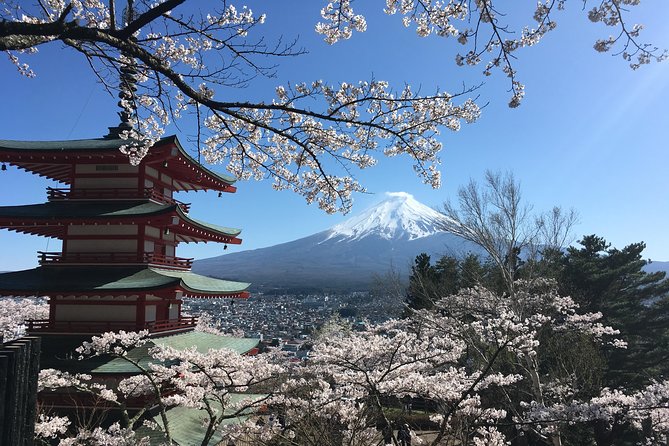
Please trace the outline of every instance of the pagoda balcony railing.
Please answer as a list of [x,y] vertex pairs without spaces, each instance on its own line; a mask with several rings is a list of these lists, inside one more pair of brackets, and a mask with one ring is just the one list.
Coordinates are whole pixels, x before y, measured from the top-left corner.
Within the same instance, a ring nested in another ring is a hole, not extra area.
[[30,320],[26,321],[28,325],[28,332],[90,333],[104,333],[102,332],[125,330],[132,331],[147,330],[152,333],[193,328],[197,325],[197,317],[187,316],[178,319],[170,320],[164,320],[138,323],[130,321],[52,321],[48,319],[34,320]]
[[159,203],[172,204],[177,204],[186,213],[190,212],[190,203],[184,203],[166,195],[155,188],[149,187],[141,189],[133,188],[79,188],[75,189],[67,188],[57,188],[47,187],[48,201],[65,200],[118,200],[141,199],[149,199]]
[[39,265],[69,264],[147,264],[182,269],[190,269],[192,266],[193,258],[184,258],[154,253],[116,252],[80,252],[64,254],[60,252],[46,252],[38,251]]

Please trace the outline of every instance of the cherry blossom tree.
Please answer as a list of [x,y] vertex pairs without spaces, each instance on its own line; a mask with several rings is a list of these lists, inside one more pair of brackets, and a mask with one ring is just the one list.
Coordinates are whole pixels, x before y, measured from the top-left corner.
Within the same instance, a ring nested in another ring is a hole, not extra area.
[[[304,53],[295,42],[270,42],[261,34],[265,16],[230,1],[222,0],[209,11],[186,10],[186,0],[166,0],[154,2],[143,0],[36,0],[32,2],[9,0],[0,11],[0,48],[23,76],[34,75],[23,56],[37,52],[40,46],[57,42],[83,56],[108,92],[118,91],[123,109],[119,134],[129,142],[122,148],[134,163],[139,162],[170,121],[190,112],[197,120],[198,148],[209,162],[227,162],[227,170],[242,179],[271,177],[276,189],[292,189],[328,212],[349,210],[352,192],[365,190],[354,178],[352,168],[365,168],[376,164],[378,153],[387,156],[408,155],[418,176],[435,188],[440,185],[439,158],[442,143],[439,135],[445,130],[458,131],[462,122],[474,122],[481,112],[475,101],[466,97],[473,89],[424,94],[409,85],[398,87],[381,80],[347,81],[331,86],[319,80],[276,86],[275,96],[259,102],[225,100],[226,88],[250,85],[255,76],[272,76],[277,61]],[[384,13],[398,17],[421,38],[432,35],[456,39],[464,48],[454,59],[457,65],[483,65],[484,76],[498,69],[509,79],[512,107],[519,106],[525,90],[512,63],[520,49],[536,44],[557,25],[553,17],[567,5],[565,0],[542,0],[526,11],[529,21],[515,16],[522,13],[497,0],[445,1],[387,0]],[[640,40],[641,25],[626,23],[627,8],[637,6],[641,0],[609,0],[586,2],[589,19],[615,29],[615,36],[595,42],[596,51],[612,51],[627,60],[633,68],[667,57],[665,53]],[[334,0],[325,4],[315,29],[330,45],[366,30],[366,18],[354,10],[354,0]],[[223,62],[214,62],[213,53],[218,54]]]
[[[387,405],[408,398],[425,402],[437,429],[429,444],[505,444],[513,436],[522,433],[543,444],[562,445],[561,430],[567,423],[564,418],[544,419],[532,418],[528,412],[531,407],[572,404],[575,391],[563,377],[549,372],[541,361],[545,333],[578,333],[589,338],[592,342],[616,348],[624,348],[625,342],[616,338],[617,331],[600,323],[601,314],[579,313],[577,305],[569,298],[558,296],[552,283],[544,281],[518,283],[516,299],[512,300],[481,288],[462,291],[437,302],[435,308],[416,311],[410,318],[389,321],[363,331],[331,330],[315,343],[309,363],[293,369],[273,403],[285,409],[286,424],[279,435],[285,444],[305,445],[330,444],[366,445],[379,444],[383,432],[392,432],[392,425],[385,412]],[[598,400],[581,402],[595,406]]]
[[[120,416],[120,421],[106,430],[100,427],[79,429],[62,417],[42,416],[36,429],[38,437],[48,440],[65,435],[59,444],[64,445],[102,444],[124,445],[145,440],[135,434],[134,429],[143,425],[163,433],[167,444],[171,444],[172,438],[167,412],[171,408],[178,406],[202,410],[204,420],[201,446],[212,444],[212,439],[222,428],[225,420],[237,418],[253,410],[257,410],[270,395],[252,395],[232,401],[230,396],[235,393],[243,394],[263,384],[281,372],[281,366],[273,363],[270,355],[256,356],[244,356],[227,349],[211,349],[205,353],[199,352],[194,348],[178,349],[166,346],[152,345],[146,331],[136,333],[121,331],[117,333],[108,332],[93,338],[78,349],[82,359],[99,356],[125,361],[137,369],[135,373],[112,386],[99,382],[93,376],[84,374],[72,374],[52,369],[43,369],[40,374],[40,391],[72,391],[81,395],[95,398],[100,409],[114,412]],[[127,352],[147,345],[151,361],[147,364]],[[157,421],[153,422],[146,411],[158,407]],[[133,404],[139,397],[144,403],[144,409],[137,410]],[[115,438],[117,442],[107,442],[107,436]]]
[[[651,445],[665,442],[669,424],[669,385],[660,379],[641,389],[605,389],[590,397],[579,390],[578,374],[560,364],[559,370],[547,366],[546,339],[566,334],[582,336],[602,348],[625,349],[625,342],[617,337],[618,331],[601,323],[600,313],[581,313],[573,299],[557,295],[553,281],[537,280],[516,283],[514,300],[479,287],[462,291],[437,301],[434,308],[415,311],[408,318],[390,321],[358,331],[332,325],[316,340],[308,362],[294,365],[273,355],[243,356],[224,350],[211,350],[205,354],[190,349],[179,351],[162,346],[149,349],[154,361],[144,366],[127,354],[129,350],[147,345],[146,333],[108,333],[94,338],[78,350],[84,356],[108,355],[136,365],[138,373],[109,388],[90,376],[47,370],[41,373],[42,390],[69,388],[98,397],[101,406],[120,412],[120,422],[105,429],[96,425],[75,431],[64,418],[42,416],[36,430],[45,440],[59,438],[62,445],[97,444],[141,444],[142,436],[134,431],[146,419],[147,411],[130,412],[126,407],[129,400],[140,396],[160,411],[155,421],[147,424],[171,438],[167,410],[176,406],[201,409],[203,415],[202,445],[209,445],[215,431],[230,440],[245,438],[259,445],[333,445],[368,446],[381,444],[389,435],[391,443],[397,444],[387,407],[407,399],[423,401],[436,428],[427,444],[503,445],[522,434],[537,444],[561,445],[569,425],[585,425],[597,421],[623,426]],[[223,420],[256,411],[264,403],[279,415],[260,422],[257,415],[245,422],[223,426]],[[263,385],[263,396],[252,395],[232,403],[229,395],[256,390]]]
[[7,298],[0,298],[0,338],[5,342],[18,338],[26,334],[26,320],[47,319],[50,311],[48,305],[43,299],[25,298],[15,299]]
[[[656,381],[637,391],[627,389],[603,389],[601,394],[586,402],[580,401],[573,401],[568,404],[560,404],[542,405],[535,402],[528,405],[523,420],[530,425],[543,426],[559,423],[572,425],[576,423],[601,422],[609,426],[622,425],[629,430],[635,431],[641,441],[636,444],[655,445],[666,445],[669,440],[669,381]],[[621,439],[614,437],[610,437],[597,442],[598,445],[612,445]]]

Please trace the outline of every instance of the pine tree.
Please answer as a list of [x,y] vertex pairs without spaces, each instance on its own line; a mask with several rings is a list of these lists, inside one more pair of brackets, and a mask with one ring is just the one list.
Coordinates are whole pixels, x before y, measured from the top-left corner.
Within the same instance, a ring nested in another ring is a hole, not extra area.
[[633,384],[640,385],[669,371],[669,282],[664,272],[646,273],[642,268],[648,263],[641,257],[646,245],[642,242],[630,244],[622,249],[611,248],[604,238],[589,234],[580,241],[581,248],[570,247],[562,258],[558,273],[562,294],[571,295],[584,312],[602,312],[604,323],[620,330],[622,338],[628,342],[628,349],[609,352],[605,385],[616,386]]
[[431,264],[430,256],[425,253],[421,253],[415,259],[414,264],[411,269],[411,275],[409,279],[409,285],[406,298],[406,303],[409,308],[414,310],[423,309],[430,309],[434,307],[434,302],[438,293],[437,282],[436,284],[437,274],[435,268]]
[[448,256],[442,256],[436,263],[434,267],[436,278],[436,285],[438,292],[443,296],[454,294],[460,289],[460,263],[456,258]]

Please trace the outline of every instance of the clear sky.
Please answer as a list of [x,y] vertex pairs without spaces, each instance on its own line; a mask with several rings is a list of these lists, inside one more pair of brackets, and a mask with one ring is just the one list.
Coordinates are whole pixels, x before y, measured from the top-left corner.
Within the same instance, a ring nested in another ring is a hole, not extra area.
[[[377,166],[356,174],[371,194],[355,197],[354,214],[382,199],[385,191],[407,191],[426,205],[437,207],[470,178],[481,178],[486,169],[513,171],[530,203],[539,211],[557,205],[575,208],[581,216],[576,235],[597,233],[619,247],[638,241],[647,242],[646,258],[669,261],[669,237],[665,234],[669,215],[667,167],[669,163],[669,63],[653,64],[632,72],[622,59],[592,50],[595,39],[608,36],[611,30],[590,23],[579,2],[568,2],[567,11],[554,17],[559,27],[537,46],[519,52],[516,64],[520,80],[526,84],[526,98],[519,109],[509,109],[506,79],[498,73],[484,79],[481,67],[461,68],[453,64],[457,44],[435,37],[420,40],[411,29],[403,29],[400,17],[368,12],[368,31],[331,47],[312,31],[324,2],[286,0],[279,2],[251,2],[255,10],[267,12],[266,33],[271,36],[297,37],[310,54],[281,62],[275,79],[261,79],[248,88],[220,92],[221,97],[267,99],[277,84],[321,79],[334,83],[374,78],[387,80],[401,88],[405,82],[422,87],[426,93],[437,87],[450,92],[485,81],[477,93],[481,104],[487,103],[480,120],[456,133],[444,132],[442,159],[443,186],[435,192],[415,178],[408,158],[382,159]],[[0,66],[2,101],[0,109],[0,139],[35,140],[96,138],[105,134],[108,126],[117,125],[115,100],[101,88],[83,61],[71,52],[54,45],[26,58],[38,75],[37,79],[23,79],[6,60]],[[238,182],[238,192],[218,198],[215,193],[188,193],[179,198],[192,204],[192,217],[242,229],[243,246],[231,246],[227,252],[258,248],[296,239],[326,229],[348,217],[340,215],[327,215],[292,192],[274,192],[269,182]],[[37,250],[60,251],[60,241],[0,231],[0,271],[28,268],[37,265]],[[0,205],[43,203],[48,181],[11,167],[0,174]],[[669,47],[669,1],[644,1],[632,20],[646,24],[643,38],[662,47]],[[217,244],[180,245],[178,256],[203,258],[223,254],[222,246]],[[195,131],[184,121],[179,127],[171,126],[166,134],[178,134],[189,150],[196,149],[186,141]],[[373,2],[362,2],[368,9]]]

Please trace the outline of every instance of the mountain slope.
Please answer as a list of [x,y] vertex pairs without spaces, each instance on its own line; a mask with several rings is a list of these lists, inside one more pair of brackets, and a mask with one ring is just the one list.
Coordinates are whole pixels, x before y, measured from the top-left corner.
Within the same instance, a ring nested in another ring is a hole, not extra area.
[[404,193],[392,193],[381,203],[325,231],[300,239],[270,247],[234,253],[195,262],[194,272],[235,280],[251,281],[255,290],[298,288],[302,289],[355,290],[368,289],[374,285],[374,275],[381,276],[393,269],[406,278],[413,260],[420,252],[426,252],[435,258],[444,254],[459,255],[471,251],[479,251],[470,244],[459,238],[441,231],[440,226],[446,217],[415,200],[411,195]]

